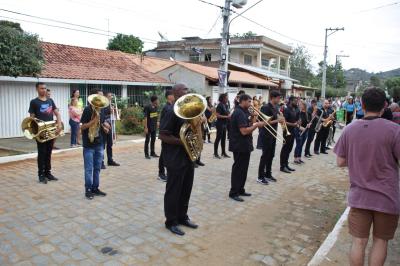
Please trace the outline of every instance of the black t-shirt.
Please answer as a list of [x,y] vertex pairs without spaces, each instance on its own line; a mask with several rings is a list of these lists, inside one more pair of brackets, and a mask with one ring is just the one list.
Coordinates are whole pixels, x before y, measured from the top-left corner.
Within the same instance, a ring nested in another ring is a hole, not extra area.
[[312,123],[310,127],[310,129],[315,129],[316,125],[318,121],[318,118],[319,114],[317,109],[316,116],[314,119],[313,114],[313,107],[309,107],[307,112],[308,116],[308,119],[311,123],[312,120]]
[[381,117],[382,118],[386,119],[387,120],[392,121],[393,119],[393,114],[390,108],[385,108],[383,113]]
[[242,135],[239,128],[247,127],[251,127],[251,116],[248,111],[243,109],[238,105],[235,109],[231,117],[230,127],[230,132],[229,151],[236,152],[249,152],[253,151],[253,139],[252,134],[246,135]]
[[[290,106],[291,107],[287,107],[284,111],[284,116],[286,121],[292,123],[293,123],[297,122],[297,117],[298,109]],[[289,133],[293,133],[295,127],[287,125],[288,129],[291,132]]]
[[[104,130],[103,132],[101,125],[93,143],[91,143],[88,136],[89,132],[89,128],[82,130],[82,143],[84,148],[93,148],[99,145],[103,145],[104,137]],[[85,124],[91,121],[92,117],[93,111],[92,107],[89,105],[85,107],[81,117],[81,124]],[[105,118],[104,111],[102,110],[100,113],[100,124],[104,124]]]
[[[277,120],[279,111],[279,107],[278,106],[274,106],[270,103],[263,105],[260,110],[262,113],[270,117],[272,117],[271,121],[273,120]],[[272,137],[270,133],[268,133],[266,129],[263,127],[259,129],[259,134],[265,135],[268,137]],[[278,126],[278,122],[274,124],[269,126],[271,127],[276,130],[277,130]]]
[[[229,115],[229,111],[226,105],[220,102],[217,106],[216,111],[219,114],[224,116],[228,116]],[[216,123],[218,127],[219,126],[225,126],[227,125],[228,119],[226,118],[218,118]]]
[[[189,158],[184,148],[184,146],[180,145],[173,145],[162,142],[163,154],[163,159],[166,166],[175,169],[179,169],[186,166],[191,163],[192,163]],[[186,121],[175,115],[173,110],[173,106],[169,107],[164,107],[164,113],[161,120],[160,125],[160,133],[162,134],[171,135],[180,138],[179,134],[181,127]]]
[[207,110],[206,108],[204,115],[205,113],[206,118],[209,119],[211,117],[212,113],[213,112],[208,109],[208,108],[212,108],[212,106],[208,106]]
[[34,98],[36,99],[31,100],[29,110],[28,112],[31,114],[34,114],[36,118],[41,120],[44,121],[50,121],[54,120],[54,112],[57,108],[54,102],[51,98],[49,98],[44,101],[43,101],[38,98]]
[[158,112],[158,108],[150,104],[150,105],[145,106],[144,110],[144,114],[147,119],[147,125],[149,132],[153,132],[156,131],[157,126]]
[[300,125],[305,128],[307,126],[308,122],[309,122],[307,113],[305,112],[301,112],[300,110],[297,114],[297,121],[300,121]]

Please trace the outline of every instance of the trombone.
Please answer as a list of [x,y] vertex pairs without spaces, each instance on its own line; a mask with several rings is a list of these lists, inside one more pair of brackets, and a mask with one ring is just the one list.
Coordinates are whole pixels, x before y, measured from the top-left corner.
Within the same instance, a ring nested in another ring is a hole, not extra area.
[[120,120],[120,116],[117,103],[117,96],[114,94],[112,94],[112,101],[113,99],[111,106],[112,104],[111,113],[112,135],[113,143],[115,144],[117,140],[116,124],[117,123],[115,122]]
[[292,135],[291,134],[288,129],[286,122],[286,121],[282,112],[279,112],[279,116],[283,118],[283,122],[281,122],[282,130],[284,133],[285,131],[287,136],[288,136]]
[[273,118],[271,117],[266,115],[260,111],[261,110],[256,109],[254,105],[251,105],[249,109],[250,113],[252,113],[256,115],[256,119],[259,121],[266,122],[264,123],[268,124],[263,127],[277,140],[283,145],[285,144],[285,141],[283,136],[269,124],[269,121]]

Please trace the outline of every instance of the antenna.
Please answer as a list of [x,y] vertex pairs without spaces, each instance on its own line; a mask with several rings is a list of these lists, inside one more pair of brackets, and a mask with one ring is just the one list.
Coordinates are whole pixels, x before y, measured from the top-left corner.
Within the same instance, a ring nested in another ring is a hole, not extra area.
[[162,41],[167,41],[168,42],[169,41],[159,30],[158,33]]

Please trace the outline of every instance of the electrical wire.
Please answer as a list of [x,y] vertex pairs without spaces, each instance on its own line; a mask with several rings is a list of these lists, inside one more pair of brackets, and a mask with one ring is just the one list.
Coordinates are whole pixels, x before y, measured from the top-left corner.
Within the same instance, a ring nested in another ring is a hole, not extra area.
[[[46,26],[50,27],[63,29],[80,32],[86,33],[103,36],[111,37],[115,37],[115,34],[109,34],[101,33],[85,30],[78,29],[67,27],[57,25],[53,25],[39,22],[32,21],[21,19],[4,16],[0,16],[0,18],[10,19],[12,20],[30,23],[39,25]],[[142,41],[146,43],[151,43],[156,44],[157,42],[146,41]]]
[[210,29],[207,33],[206,36],[210,36],[209,35],[211,32],[215,27],[222,16],[219,14],[217,18],[214,23]]
[[396,1],[398,2],[395,2],[383,5],[368,9],[362,10],[354,13],[363,13],[376,10],[391,6],[397,5],[400,4],[400,1]]
[[[33,18],[47,21],[54,22],[67,25],[83,28],[88,29],[99,31],[107,33],[109,33],[105,36],[107,36],[111,33],[116,35],[121,33],[106,30],[98,28],[77,24],[72,23],[58,20],[36,16],[24,13],[18,12],[0,8],[0,11],[2,11],[10,13]],[[150,43],[157,43],[157,40],[155,40],[147,38],[140,38],[141,40],[145,40],[149,42]],[[70,28],[69,28],[63,27],[70,30],[72,29]],[[94,32],[89,32],[92,33]]]

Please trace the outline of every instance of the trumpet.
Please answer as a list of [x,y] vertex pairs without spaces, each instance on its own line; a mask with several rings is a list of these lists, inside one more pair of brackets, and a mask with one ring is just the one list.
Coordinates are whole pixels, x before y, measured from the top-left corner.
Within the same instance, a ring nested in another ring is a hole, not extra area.
[[254,105],[251,105],[249,109],[249,112],[255,115],[257,120],[260,121],[264,122],[268,125],[265,125],[264,127],[267,131],[269,133],[278,141],[283,145],[285,144],[285,141],[283,136],[269,124],[269,121],[273,118],[271,117],[266,115],[260,111],[261,110],[256,109]]
[[279,116],[283,118],[283,122],[281,122],[282,130],[282,131],[287,133],[285,134],[288,136],[292,135],[291,134],[288,129],[286,122],[286,121],[283,114],[281,113],[283,112],[279,112]]
[[120,121],[120,116],[117,103],[117,97],[114,93],[112,96],[113,103],[111,105],[111,122],[112,130],[111,135],[112,133],[112,138],[114,145],[117,141],[116,122],[116,121]]

